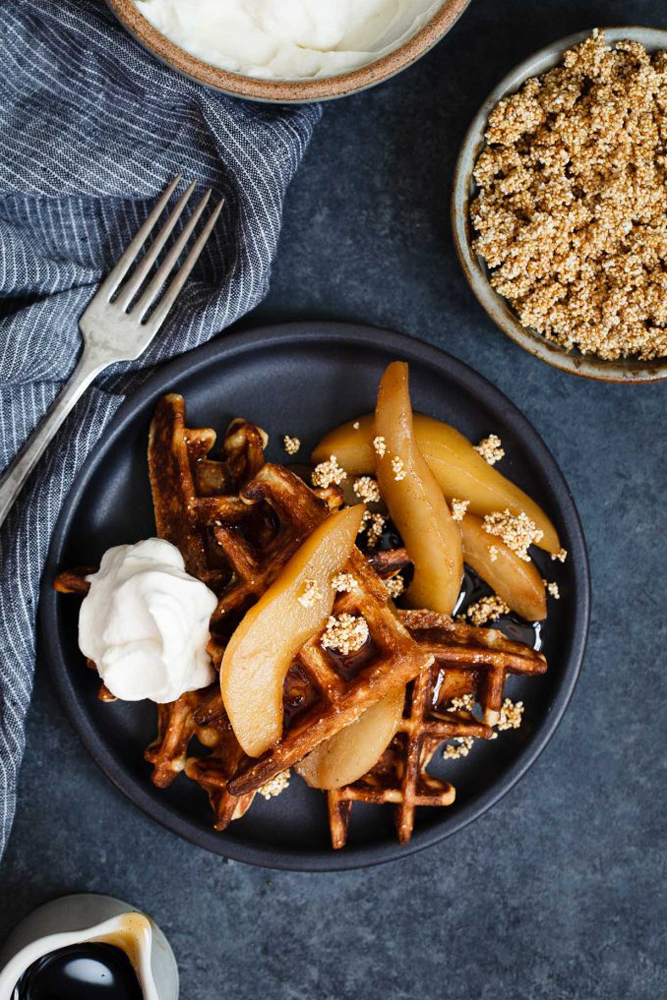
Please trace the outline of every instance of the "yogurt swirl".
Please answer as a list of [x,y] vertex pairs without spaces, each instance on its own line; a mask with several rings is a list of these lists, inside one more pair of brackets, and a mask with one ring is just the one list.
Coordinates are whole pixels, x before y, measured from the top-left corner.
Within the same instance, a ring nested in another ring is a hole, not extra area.
[[256,78],[292,80],[335,76],[374,61],[396,48],[420,29],[442,5],[442,0],[133,0],[138,9],[162,34],[191,54],[216,67]]
[[183,693],[207,686],[216,678],[206,650],[210,617],[217,604],[216,596],[204,583],[185,572],[183,559],[178,549],[166,540],[151,538],[132,545],[122,545],[109,549],[103,556],[99,571],[88,577],[90,589],[81,606],[79,618],[79,645],[83,654],[93,662],[106,687],[119,699],[131,701],[149,699],[159,703],[173,702]]

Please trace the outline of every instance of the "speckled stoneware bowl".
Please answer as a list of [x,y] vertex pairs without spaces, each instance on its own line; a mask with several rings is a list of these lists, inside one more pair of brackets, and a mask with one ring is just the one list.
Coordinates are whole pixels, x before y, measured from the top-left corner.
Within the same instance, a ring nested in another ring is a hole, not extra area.
[[267,102],[284,103],[303,103],[326,100],[346,96],[381,83],[412,64],[443,38],[469,4],[471,0],[444,0],[439,10],[419,31],[396,49],[373,62],[346,73],[330,77],[299,80],[265,80],[234,73],[217,68],[191,55],[165,37],[146,20],[131,0],[106,0],[122,23],[135,38],[158,58],[192,79],[232,96]]
[[[632,360],[605,361],[573,351],[568,351],[522,324],[508,302],[497,293],[490,284],[486,264],[474,251],[472,245],[473,235],[470,219],[470,205],[477,189],[471,172],[485,143],[485,133],[489,114],[502,98],[518,90],[527,79],[541,74],[558,64],[565,50],[587,38],[592,33],[590,29],[555,42],[524,61],[502,80],[485,101],[469,129],[460,152],[455,173],[452,207],[452,227],[456,246],[464,272],[476,296],[494,322],[514,341],[537,358],[567,372],[596,379],[628,383],[657,381],[667,378],[667,358],[648,362]],[[667,31],[640,27],[604,28],[607,41],[611,43],[624,39],[640,42],[648,51],[667,50]]]

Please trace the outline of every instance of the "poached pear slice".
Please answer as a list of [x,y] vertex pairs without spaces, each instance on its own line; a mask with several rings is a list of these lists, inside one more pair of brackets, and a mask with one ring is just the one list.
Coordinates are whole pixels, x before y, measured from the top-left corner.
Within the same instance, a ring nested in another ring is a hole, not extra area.
[[325,790],[336,789],[352,783],[368,772],[375,765],[394,736],[401,720],[405,701],[405,687],[401,686],[388,694],[365,712],[358,720],[346,727],[329,739],[322,742],[307,756],[295,765],[295,769],[309,786]]
[[375,468],[380,491],[414,565],[414,577],[404,596],[409,605],[451,615],[458,597],[463,573],[462,543],[458,524],[453,520],[442,491],[420,451],[414,433],[408,382],[408,365],[402,362],[394,362],[386,369],[380,384],[375,416],[375,435],[382,440],[384,447],[375,453]]
[[281,737],[283,722],[283,682],[295,655],[305,642],[323,628],[332,609],[335,595],[330,579],[344,567],[353,549],[365,507],[361,504],[330,515],[306,540],[263,596],[245,615],[226,648],[219,671],[222,699],[236,737],[244,751],[251,757],[259,757]]
[[[468,512],[482,517],[493,512],[508,509],[515,516],[523,512],[543,531],[543,537],[538,546],[555,555],[560,551],[561,545],[555,528],[542,509],[518,487],[485,461],[466,437],[454,428],[436,419],[418,413],[413,416],[414,433],[420,450],[448,501],[455,498],[469,501]],[[375,467],[375,454],[372,443],[374,435],[374,415],[369,414],[335,428],[322,439],[312,454],[312,461],[316,463],[326,460],[333,454],[349,476],[372,474]]]
[[485,532],[482,519],[467,513],[460,523],[463,545],[464,559],[511,609],[528,621],[540,621],[547,617],[546,591],[542,578],[534,563],[524,561],[497,537]]

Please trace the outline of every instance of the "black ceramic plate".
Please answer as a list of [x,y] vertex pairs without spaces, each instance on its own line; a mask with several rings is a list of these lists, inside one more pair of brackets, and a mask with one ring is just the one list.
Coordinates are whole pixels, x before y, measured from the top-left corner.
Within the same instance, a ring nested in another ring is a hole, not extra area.
[[[55,531],[44,576],[40,610],[43,647],[62,701],[85,746],[110,779],[153,819],[200,846],[234,859],[278,868],[320,870],[352,868],[395,859],[432,844],[465,826],[496,802],[525,772],[552,736],[572,693],[585,648],[589,611],[589,580],[586,550],[574,501],[554,460],[533,428],[504,395],[464,364],[431,347],[395,333],[351,325],[314,323],[283,325],[222,337],[164,367],[125,403],[76,480]],[[181,775],[167,791],[154,788],[142,755],[155,730],[155,707],[149,703],[102,703],[96,698],[97,678],[85,666],[77,647],[78,599],[55,594],[51,587],[58,568],[95,564],[110,545],[133,542],[155,534],[146,463],[147,432],[156,401],[165,391],[179,391],[187,398],[189,426],[212,426],[222,432],[231,418],[241,414],[271,432],[270,459],[286,460],[279,441],[285,433],[300,437],[304,456],[328,428],[372,408],[383,367],[396,358],[408,360],[414,408],[453,423],[474,441],[492,432],[501,435],[507,455],[502,470],[543,505],[553,520],[570,555],[564,566],[545,557],[540,568],[559,583],[563,599],[551,605],[543,637],[550,668],[545,676],[530,680],[511,678],[507,693],[525,702],[524,724],[490,743],[479,742],[467,758],[434,764],[434,771],[447,774],[457,787],[457,802],[450,808],[419,809],[414,835],[407,848],[397,845],[390,808],[355,804],[347,848],[335,853],[330,847],[325,797],[294,776],[287,791],[266,803],[259,795],[247,815],[221,834],[212,829],[208,801],[196,785]]]

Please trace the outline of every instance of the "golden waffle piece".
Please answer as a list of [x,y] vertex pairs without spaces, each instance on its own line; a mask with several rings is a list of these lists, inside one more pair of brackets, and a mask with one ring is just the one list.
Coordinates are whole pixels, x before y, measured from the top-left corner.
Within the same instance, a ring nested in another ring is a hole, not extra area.
[[372,550],[367,553],[367,557],[370,563],[381,578],[386,580],[394,578],[401,571],[412,565],[411,561],[407,554],[407,550],[403,547],[394,549],[378,549]]
[[[86,567],[78,567],[71,570],[62,571],[56,578],[54,582],[54,589],[60,593],[85,597],[89,590],[90,586],[87,576],[96,572],[96,568]],[[106,702],[112,702],[118,699],[110,692],[104,683],[100,682],[98,693],[99,700]],[[87,667],[92,670],[96,670],[95,664],[90,660],[86,660]]]
[[[185,402],[179,394],[170,394],[159,400],[150,430],[148,457],[157,533],[179,547],[188,572],[204,581],[220,599],[212,620],[212,636],[209,648],[214,664],[219,664],[226,637],[245,611],[266,590],[304,539],[343,499],[337,488],[312,492],[296,476],[279,466],[264,465],[265,433],[243,419],[231,422],[218,457],[212,457],[216,438],[214,430],[187,428]],[[212,688],[186,693],[174,702],[158,706],[158,735],[144,755],[153,766],[152,781],[164,788],[181,772],[197,782],[209,796],[218,830],[246,811],[255,793],[235,797],[226,790],[227,779],[236,771],[244,756],[224,712],[217,683]],[[85,596],[90,586],[85,578],[96,569],[83,568],[61,572],[54,583],[57,591]],[[286,713],[298,712],[306,697],[300,677],[293,673],[286,685]],[[189,748],[195,736],[208,752],[189,756]],[[104,700],[114,700],[103,684],[98,695]]]
[[240,502],[250,510],[254,509],[271,526],[269,531],[263,529],[260,538],[255,532],[257,518],[234,525],[219,524],[212,529],[218,550],[231,570],[231,577],[226,585],[218,591],[219,601],[212,617],[212,632],[221,629],[230,621],[236,625],[244,612],[262,596],[303,542],[342,500],[342,494],[335,488],[313,491],[288,469],[278,464],[267,463],[240,492]]
[[[362,713],[399,685],[406,683],[432,662],[432,654],[420,648],[401,623],[389,601],[385,585],[356,547],[343,571],[354,579],[352,591],[337,594],[333,608],[334,617],[345,614],[364,619],[368,628],[368,637],[362,648],[345,656],[322,645],[323,631],[311,638],[297,654],[288,674],[288,682],[292,684],[295,673],[301,677],[304,693],[303,704],[298,712],[284,712],[282,738],[260,758],[241,766],[228,788],[235,794],[243,794],[256,789],[301,759],[317,745],[357,719]],[[301,484],[305,492],[304,503],[308,500],[309,488]]]
[[[332,615],[348,614],[365,620],[370,636],[361,650],[346,657],[322,647],[322,632],[313,638],[297,653],[285,681],[283,733],[281,739],[256,762],[247,757],[228,786],[235,795],[251,793],[300,760],[318,744],[345,727],[395,687],[415,677],[431,660],[431,655],[422,651],[399,621],[389,601],[385,585],[356,547],[343,571],[354,578],[352,591],[336,594]],[[341,501],[340,490],[314,491],[285,467],[267,464],[241,492],[242,501],[264,501],[274,510],[281,525],[272,543],[266,548],[259,563],[247,557],[253,551],[238,529],[216,528],[215,535],[228,560],[234,566],[236,583],[223,593],[213,619],[237,608],[237,590],[245,597],[248,586],[253,586],[252,595],[256,600],[265,591],[302,542]]]
[[[215,817],[214,827],[222,831],[234,819],[240,818],[251,805],[255,793],[239,797],[230,795],[226,787],[227,779],[234,771],[243,757],[243,753],[234,735],[223,707],[217,682],[208,688],[184,694],[174,702],[158,706],[158,736],[145,752],[145,759],[153,765],[152,781],[159,787],[166,788],[181,771],[197,783],[208,796]],[[187,756],[194,736],[210,752],[201,756]]]
[[94,567],[78,567],[73,569],[63,571],[58,574],[54,582],[54,589],[58,592],[66,594],[71,594],[83,597],[88,593],[90,586],[89,581],[85,578],[98,570]]
[[[217,435],[212,428],[191,429],[186,426],[186,408],[183,396],[173,393],[159,399],[149,433],[148,460],[157,534],[177,547],[183,557],[186,571],[203,581],[217,594],[231,582],[231,570],[212,533],[217,525],[238,524],[253,515],[253,507],[239,499],[239,490],[254,476],[264,463],[264,448],[268,437],[261,429],[242,419],[233,420],[227,431],[217,458],[212,457]],[[85,576],[95,572],[95,568],[86,567],[63,571],[57,577],[54,584],[56,591],[84,596],[90,588]],[[270,530],[259,512],[254,527],[256,535]],[[102,686],[100,696],[109,701],[108,691]],[[213,635],[212,646],[216,651],[220,641]]]
[[149,432],[148,462],[157,534],[177,547],[183,557],[186,571],[204,582],[217,594],[228,582],[230,574],[229,567],[215,544],[213,529],[219,525],[237,525],[251,515],[251,508],[240,500],[239,491],[259,470],[264,463],[265,434],[256,426],[241,420],[233,420],[223,442],[221,459],[210,457],[216,441],[215,431],[209,428],[191,429],[186,426],[186,408],[183,396],[173,393],[159,399]]
[[440,672],[428,667],[407,687],[405,711],[399,729],[377,764],[364,776],[352,784],[327,793],[332,844],[335,849],[345,846],[353,802],[360,801],[376,804],[391,804],[395,806],[395,820],[399,841],[407,843],[412,834],[416,806],[449,806],[456,799],[454,786],[428,773],[426,769],[436,749],[444,740],[459,737],[491,738],[492,729],[474,718],[471,713],[461,710],[455,713],[441,712],[433,708],[433,690]]
[[[254,425],[238,418],[230,424],[217,457],[213,453],[217,434],[210,428],[192,429],[187,427],[185,402],[179,394],[168,394],[158,402],[149,435],[148,461],[158,535],[176,545],[183,556],[186,570],[219,593],[232,582],[232,570],[217,545],[213,531],[220,524],[238,524],[253,516],[253,507],[239,499],[239,490],[263,467],[266,434]],[[226,780],[236,769],[243,754],[224,712],[217,683],[208,689],[185,693],[176,701],[158,706],[158,735],[144,755],[153,766],[152,781],[165,788],[181,770],[200,784],[209,797],[215,816],[215,826],[220,829],[246,811],[254,796],[232,797],[226,790]],[[95,568],[82,568],[61,572],[54,583],[57,591],[85,596],[90,586],[86,578]],[[194,736],[209,752],[207,756],[187,758],[188,748]],[[260,514],[255,519],[255,535],[268,534],[272,528]],[[114,700],[102,683],[98,697],[105,701]]]
[[[532,675],[546,671],[546,661],[543,655],[506,639],[496,630],[455,623],[445,616],[429,611],[401,611],[400,618],[420,645],[434,660],[407,689],[405,710],[398,731],[377,764],[365,775],[353,784],[328,792],[329,819],[333,848],[345,846],[352,807],[355,801],[393,805],[399,842],[406,843],[412,835],[416,806],[449,806],[455,801],[455,790],[452,785],[428,773],[426,769],[439,745],[445,740],[470,737],[488,739],[494,735],[488,718],[496,718],[498,679],[502,674],[502,684],[508,673]],[[466,694],[477,695],[485,717],[481,722],[465,709],[449,710],[452,699]]]
[[[335,499],[332,495],[322,499],[312,496],[304,511],[301,499],[303,483],[279,466],[264,464],[263,449],[267,439],[259,429],[243,421],[233,421],[223,444],[223,462],[209,458],[215,438],[214,431],[187,429],[184,399],[173,393],[159,401],[149,435],[149,469],[158,533],[176,545],[184,556],[187,571],[205,581],[218,596],[218,605],[211,619],[210,654],[215,666],[219,666],[227,637],[247,610],[265,591],[308,534],[327,516]],[[216,683],[214,691],[187,693],[172,704],[159,707],[159,736],[145,754],[154,767],[153,781],[161,786],[181,770],[207,793],[215,816],[215,828],[222,829],[248,809],[255,793],[235,795],[228,791],[227,782],[245,758],[227,718]],[[194,735],[209,752],[188,756],[188,746]]]
[[451,699],[465,693],[474,693],[481,708],[483,722],[493,727],[499,721],[506,677],[511,674],[528,675],[541,675],[547,670],[547,662],[544,655],[520,643],[510,641],[498,629],[477,627],[431,611],[411,610],[399,612],[402,621],[422,648],[433,656],[436,666],[444,669],[438,696],[439,705],[448,704]]
[[[218,667],[224,648],[225,636],[238,622],[247,608],[263,594],[304,540],[341,500],[337,490],[319,491],[318,497],[292,473],[280,466],[266,463],[235,499],[245,507],[242,517],[223,525],[221,517],[216,517],[208,528],[216,545],[215,564],[226,567],[226,574],[216,580],[219,602],[211,621],[212,636],[209,648],[214,664]],[[214,697],[207,692],[192,692],[167,705],[159,706],[159,736],[146,753],[147,760],[154,764],[153,781],[161,787],[182,770],[208,794],[215,816],[216,829],[222,829],[248,809],[255,792],[232,794],[227,790],[227,781],[241,765],[248,762],[231,728],[216,684]],[[286,685],[287,712],[298,711],[303,701],[297,678],[293,674]],[[194,735],[210,752],[187,757],[189,743]],[[165,438],[155,435],[151,464],[160,464],[159,443]],[[169,528],[183,539],[185,530],[176,524],[176,514],[170,514]],[[195,483],[186,476],[180,476],[184,495]],[[154,485],[155,510],[163,504]],[[210,558],[211,546],[208,538],[202,551]],[[187,502],[183,499],[177,510],[187,510]]]
[[264,593],[304,540],[341,500],[340,492],[334,489],[318,491],[318,497],[308,490],[305,505],[302,481],[282,466],[264,463],[265,434],[256,426],[240,419],[232,422],[224,439],[222,460],[211,459],[210,452],[216,437],[212,429],[191,429],[186,426],[185,402],[180,395],[170,394],[159,400],[149,433],[148,464],[158,535],[180,548],[188,573],[204,581],[218,597],[218,605],[212,616],[209,650],[214,666],[218,667],[227,639],[247,609]]

